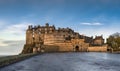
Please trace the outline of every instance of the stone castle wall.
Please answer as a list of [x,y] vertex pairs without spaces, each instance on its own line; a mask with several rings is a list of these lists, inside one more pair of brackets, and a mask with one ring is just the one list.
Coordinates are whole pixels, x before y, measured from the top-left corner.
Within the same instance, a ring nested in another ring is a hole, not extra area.
[[88,50],[86,51],[91,52],[107,52],[107,46],[94,46],[92,47],[88,47]]
[[51,34],[45,34],[44,37],[44,44],[47,45],[51,45],[55,43],[64,43],[65,39],[63,38],[65,37],[59,34],[53,34],[55,33]]

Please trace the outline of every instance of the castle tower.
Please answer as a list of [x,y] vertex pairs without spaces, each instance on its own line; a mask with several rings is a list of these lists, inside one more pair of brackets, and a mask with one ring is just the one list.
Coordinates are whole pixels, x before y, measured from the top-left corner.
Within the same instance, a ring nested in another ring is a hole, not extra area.
[[35,43],[39,43],[39,31],[35,30],[34,33]]
[[45,28],[45,33],[46,35],[49,31],[49,25],[50,24],[46,23]]
[[34,38],[33,34],[33,30],[32,25],[29,25],[27,30],[26,33],[26,44],[32,44],[33,42],[33,36]]
[[93,45],[100,45],[98,46],[102,45],[101,46],[104,44],[104,40],[102,35],[100,36],[96,36],[94,40],[93,41]]

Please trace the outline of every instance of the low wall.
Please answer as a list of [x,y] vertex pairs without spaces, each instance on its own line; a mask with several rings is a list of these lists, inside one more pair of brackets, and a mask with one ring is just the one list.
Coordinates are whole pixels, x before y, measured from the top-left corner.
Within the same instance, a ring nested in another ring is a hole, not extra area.
[[107,52],[107,46],[94,46],[92,47],[88,47],[88,50],[86,51],[91,52]]

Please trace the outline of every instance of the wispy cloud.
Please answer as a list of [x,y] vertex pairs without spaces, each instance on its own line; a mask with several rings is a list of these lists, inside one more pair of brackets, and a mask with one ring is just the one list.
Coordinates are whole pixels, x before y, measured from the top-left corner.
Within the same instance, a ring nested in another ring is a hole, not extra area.
[[9,45],[0,41],[0,47],[8,46]]
[[[88,36],[94,36],[95,38],[95,35],[100,36],[98,35],[103,35],[103,38],[106,39],[107,38],[112,34],[116,32],[119,32],[120,28],[119,30],[119,26],[117,26],[113,24],[114,25],[108,25],[107,27],[103,25],[103,27],[92,28],[94,27],[90,28],[86,27],[86,29],[84,26],[84,29],[80,28],[79,31],[80,34],[84,34]],[[118,23],[119,23],[119,22],[118,21]]]
[[7,23],[3,24],[5,27],[1,29],[0,35],[1,33],[0,38],[0,55],[1,53],[4,54],[8,54],[6,53],[11,54],[16,54],[20,53],[23,48],[23,47],[25,43],[25,32],[28,26],[29,25],[33,25],[33,23],[23,22],[21,23],[8,25]]
[[0,41],[0,47],[10,46],[14,46],[15,44],[15,46],[19,43],[24,42],[24,40],[2,40],[4,41]]
[[6,24],[7,23],[3,20],[0,20],[0,26],[2,26]]
[[79,23],[82,25],[94,26],[100,26],[104,24],[97,22],[93,23]]
[[19,54],[22,50],[25,43],[25,41],[23,40],[14,40],[16,41],[12,40],[2,40],[4,41],[0,41],[0,55],[3,55],[1,54],[6,55]]
[[27,29],[28,25],[32,25],[32,23],[23,22],[23,23],[11,25],[6,27],[3,31],[8,33],[16,35],[20,35],[24,33],[22,32],[26,32],[24,31]]

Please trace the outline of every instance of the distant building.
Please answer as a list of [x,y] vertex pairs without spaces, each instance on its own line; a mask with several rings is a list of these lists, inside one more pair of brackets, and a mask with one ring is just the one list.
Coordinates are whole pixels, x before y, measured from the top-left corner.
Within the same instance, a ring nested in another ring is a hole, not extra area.
[[96,36],[94,40],[93,41],[93,45],[96,46],[102,46],[104,44],[104,40],[102,36]]
[[34,26],[34,27],[31,25],[29,25],[27,30],[26,31],[26,45],[25,43],[24,48],[22,52],[23,53],[31,53],[46,52],[55,52],[62,51],[62,52],[66,51],[64,52],[69,51],[87,51],[88,47],[93,46],[102,46],[104,44],[104,40],[102,36],[96,36],[96,37],[94,40],[93,37],[89,37],[87,36],[81,35],[73,30],[69,28],[60,28],[56,29],[54,25],[50,26],[47,22],[45,26],[37,25],[39,26]]

